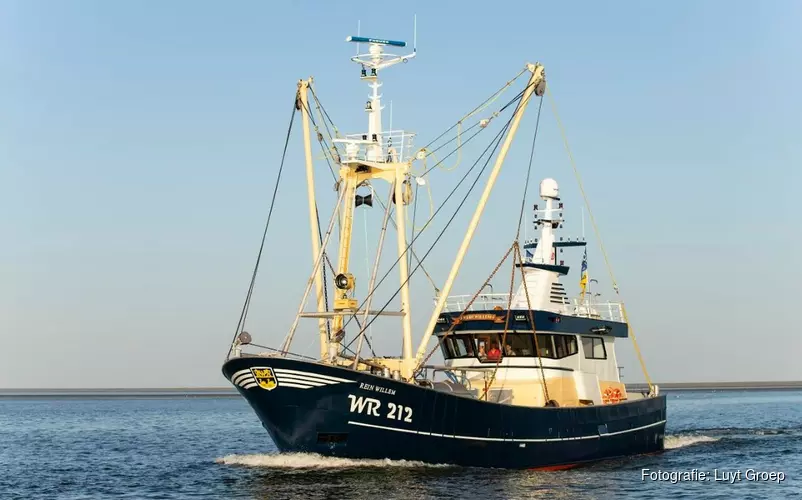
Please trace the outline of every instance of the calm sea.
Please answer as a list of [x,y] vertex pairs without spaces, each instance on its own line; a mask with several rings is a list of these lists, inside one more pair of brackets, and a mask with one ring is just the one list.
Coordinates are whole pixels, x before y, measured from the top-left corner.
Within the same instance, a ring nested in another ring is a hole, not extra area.
[[[172,499],[195,498],[256,499],[379,498],[383,499],[462,498],[626,499],[733,498],[802,498],[802,391],[724,392],[670,392],[667,451],[659,455],[628,458],[563,472],[508,471],[422,465],[418,463],[329,459],[299,454],[279,455],[247,403],[237,398],[204,398],[190,397],[110,399],[70,398],[0,399],[0,499],[102,499],[113,498]],[[725,472],[742,471],[740,482],[679,482],[642,480],[643,468],[667,473],[699,470],[724,476]],[[751,481],[744,477],[748,470],[785,473],[784,482]]]

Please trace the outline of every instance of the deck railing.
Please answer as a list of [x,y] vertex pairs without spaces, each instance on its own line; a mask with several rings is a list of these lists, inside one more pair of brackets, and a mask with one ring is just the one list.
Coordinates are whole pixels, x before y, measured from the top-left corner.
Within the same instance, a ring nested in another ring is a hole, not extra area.
[[[566,315],[599,319],[617,322],[624,322],[622,306],[621,302],[589,302],[588,298],[582,299],[578,297],[568,298]],[[449,296],[446,301],[443,312],[459,312],[464,310],[473,311],[482,311],[493,310],[496,306],[506,310],[509,302],[509,294],[503,293],[479,294],[469,308],[468,305],[474,295],[459,295]]]
[[[416,134],[402,130],[390,130],[377,135],[376,142],[366,134],[348,134],[342,139],[335,139],[334,143],[350,143],[355,145],[359,148],[353,156],[353,159],[361,161],[373,161],[386,162],[390,161],[399,162],[409,161],[416,153],[413,148],[413,142]],[[378,144],[381,148],[378,158],[370,158],[369,155],[370,146]],[[347,161],[345,151],[341,151],[343,158]]]

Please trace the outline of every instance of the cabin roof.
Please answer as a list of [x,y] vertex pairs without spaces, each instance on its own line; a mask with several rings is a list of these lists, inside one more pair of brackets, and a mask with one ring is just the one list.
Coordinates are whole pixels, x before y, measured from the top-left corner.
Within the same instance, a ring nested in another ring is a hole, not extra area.
[[[601,319],[567,315],[548,311],[534,310],[533,312],[535,328],[538,332],[548,332],[587,335],[600,335],[621,338],[628,338],[628,327],[626,323],[610,321]],[[505,330],[506,310],[496,310],[473,311],[465,312],[458,324],[454,325],[453,332],[484,331],[501,331]],[[529,322],[529,311],[514,309],[510,311],[508,331],[532,331]],[[439,317],[434,331],[437,335],[450,329],[455,320],[459,318],[462,312],[443,312]]]

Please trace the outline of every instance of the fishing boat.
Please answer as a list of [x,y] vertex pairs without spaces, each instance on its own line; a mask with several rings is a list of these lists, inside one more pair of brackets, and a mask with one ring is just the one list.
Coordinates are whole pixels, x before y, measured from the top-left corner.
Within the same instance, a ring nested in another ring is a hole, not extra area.
[[[630,393],[620,379],[614,343],[633,337],[623,302],[602,302],[589,292],[585,249],[578,298],[569,298],[561,280],[570,270],[557,253],[587,244],[584,238],[569,239],[559,236],[565,208],[555,179],[542,179],[533,221],[539,237],[521,242],[521,229],[532,162],[530,157],[516,230],[498,265],[476,294],[450,295],[506,157],[530,101],[541,103],[547,91],[544,66],[528,63],[519,74],[434,141],[421,148],[413,146],[414,134],[405,130],[383,130],[379,74],[391,66],[412,60],[418,51],[396,56],[387,51],[407,48],[403,41],[353,36],[346,41],[357,44],[357,54],[350,59],[360,67],[358,78],[372,90],[364,109],[368,119],[367,133],[340,135],[318,97],[312,79],[298,81],[293,110],[302,123],[311,242],[312,266],[297,313],[282,342],[272,347],[255,344],[245,325],[272,212],[271,208],[245,303],[222,372],[251,406],[280,452],[304,452],[336,457],[405,460],[465,466],[525,469],[564,469],[599,460],[663,451],[667,401],[646,374],[649,391]],[[444,158],[476,137],[490,136],[496,131],[485,150],[423,227],[440,216],[447,228],[454,219],[442,215],[451,196],[466,190],[457,211],[482,179],[485,185],[444,283],[436,289],[433,311],[415,349],[413,343],[410,278],[423,271],[428,252],[416,250],[421,231],[408,227],[408,212],[418,188],[427,184],[436,150]],[[358,290],[351,259],[354,211],[380,203],[385,208],[367,287]],[[319,218],[324,212],[316,193],[312,139],[316,139],[336,179],[337,200],[326,225]],[[301,323],[315,324],[320,346],[318,357],[293,352],[293,342]],[[395,357],[364,353],[370,327],[375,338],[401,335],[401,353]],[[391,270],[379,277],[379,266],[386,234],[394,229],[397,245]],[[507,293],[482,293],[503,267],[508,264],[510,289]],[[377,288],[398,273],[389,299],[379,308],[374,302]],[[505,103],[499,96],[523,81],[523,89]],[[389,189],[383,202],[377,189],[383,184]]]

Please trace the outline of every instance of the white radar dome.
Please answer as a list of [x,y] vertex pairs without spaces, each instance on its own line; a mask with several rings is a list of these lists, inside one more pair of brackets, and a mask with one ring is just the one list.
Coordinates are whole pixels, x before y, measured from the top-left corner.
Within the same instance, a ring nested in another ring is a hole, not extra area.
[[559,189],[556,180],[548,178],[541,181],[540,186],[540,196],[543,198],[559,198]]

